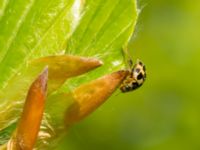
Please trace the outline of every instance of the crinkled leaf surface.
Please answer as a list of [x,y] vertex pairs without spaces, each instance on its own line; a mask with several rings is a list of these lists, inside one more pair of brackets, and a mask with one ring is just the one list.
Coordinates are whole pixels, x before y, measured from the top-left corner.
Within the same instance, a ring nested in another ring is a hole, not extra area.
[[[10,96],[15,98],[8,102],[18,104],[19,98],[9,92],[12,95],[6,95],[5,89],[12,91],[13,89],[17,90],[19,88],[12,86],[15,76],[21,74],[26,67],[28,61],[39,57],[63,53],[75,55],[95,57],[101,59],[104,64],[102,67],[77,79],[72,79],[68,82],[67,82],[62,90],[73,88],[82,83],[103,75],[121,67],[123,63],[122,53],[121,49],[123,45],[127,44],[128,40],[133,32],[137,17],[136,2],[135,0],[84,0],[25,0],[2,0],[0,3],[0,74],[1,72],[0,81],[0,111],[4,111],[15,108],[9,107],[7,100]],[[15,121],[9,122],[9,116],[6,118],[0,118],[0,123],[8,121],[7,127]],[[26,87],[18,92],[24,93],[24,98],[27,91]],[[21,76],[26,79],[26,74]],[[28,74],[32,74],[31,70]],[[18,86],[23,87],[23,84]]]

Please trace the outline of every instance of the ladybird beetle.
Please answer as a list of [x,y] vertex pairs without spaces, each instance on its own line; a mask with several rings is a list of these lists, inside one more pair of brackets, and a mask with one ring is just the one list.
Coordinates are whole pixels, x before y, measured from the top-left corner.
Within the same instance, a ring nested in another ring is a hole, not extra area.
[[139,60],[137,60],[136,64],[132,67],[131,67],[133,63],[132,64],[132,59],[131,61],[130,59],[129,64],[131,68],[128,70],[128,74],[125,78],[120,86],[120,88],[121,92],[125,93],[126,92],[132,91],[140,87],[144,82],[146,78],[146,69],[144,64]]

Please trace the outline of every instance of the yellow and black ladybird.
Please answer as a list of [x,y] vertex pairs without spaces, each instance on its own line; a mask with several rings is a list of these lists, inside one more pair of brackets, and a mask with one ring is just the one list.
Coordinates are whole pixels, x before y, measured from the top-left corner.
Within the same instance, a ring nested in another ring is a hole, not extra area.
[[[125,93],[126,92],[132,91],[140,87],[144,82],[146,78],[146,69],[144,64],[139,60],[137,60],[136,64],[132,67],[129,70],[129,72],[125,79],[123,81],[121,85],[120,84],[120,88],[121,92]],[[132,64],[132,60],[130,60],[130,64]]]

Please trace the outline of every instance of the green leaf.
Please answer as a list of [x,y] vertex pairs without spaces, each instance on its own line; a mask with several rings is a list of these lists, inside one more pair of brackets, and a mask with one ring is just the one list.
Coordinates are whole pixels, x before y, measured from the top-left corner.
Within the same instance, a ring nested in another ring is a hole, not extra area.
[[[68,54],[97,58],[103,61],[104,65],[96,70],[78,78],[72,79],[66,83],[60,90],[72,89],[85,82],[87,82],[98,77],[123,67],[122,47],[127,44],[130,37],[133,33],[137,18],[136,0],[84,0],[28,0],[27,1],[21,0],[2,0],[0,3],[0,74],[1,72],[0,81],[0,110],[4,110],[0,112],[0,137],[1,135],[1,130],[13,124],[19,118],[13,117],[9,112],[18,105],[24,103],[25,97],[27,90],[23,84],[12,84],[18,82],[15,77],[19,75],[23,77],[25,82],[29,84],[33,82],[33,78],[28,79],[27,76],[30,76],[34,74],[34,70],[24,73],[27,67],[27,63],[33,59],[45,56],[59,54],[64,52]],[[2,116],[1,114],[8,112],[9,115]],[[61,108],[63,109],[57,108],[61,113],[65,107]],[[16,92],[21,93],[21,97],[17,96]],[[1,127],[1,123],[5,125]]]
[[73,34],[70,38],[67,45],[66,53],[84,56],[91,56],[96,57],[103,61],[104,65],[97,70],[99,71],[89,73],[86,78],[84,77],[77,80],[72,80],[72,82],[68,83],[71,86],[78,83],[80,84],[83,81],[91,80],[91,78],[95,78],[104,74],[112,72],[114,70],[118,69],[123,66],[122,47],[128,43],[128,41],[134,30],[134,27],[136,23],[137,17],[136,0],[109,0],[105,1],[101,0],[87,0],[84,8],[83,15],[80,21],[78,26]]
[[64,44],[71,33],[74,27],[72,26],[75,19],[73,16],[72,5],[74,1],[72,0],[63,1],[61,0],[25,0],[27,1],[21,0],[16,1],[14,0],[10,0],[2,13],[2,17],[0,19],[0,70],[1,74],[0,79],[0,86],[1,88],[6,86],[9,79],[10,79],[17,73],[21,71],[19,69],[24,67],[26,62],[31,58],[35,58],[41,56],[43,56],[56,53],[62,50]]
[[[60,0],[30,0],[26,1],[20,0],[17,1],[13,0],[5,0],[0,2],[0,74],[1,72],[0,81],[0,131],[9,126],[13,124],[19,118],[15,116],[20,113],[22,108],[28,88],[33,81],[36,77],[36,71],[32,70],[26,71],[27,67],[27,63],[33,59],[43,56],[51,55],[59,53],[65,49],[66,42],[76,26],[77,20],[77,15],[79,14],[81,3],[78,6],[78,10],[74,12],[75,5],[77,7],[77,2],[81,2],[78,0],[68,0],[64,1]],[[20,76],[22,78],[17,78]],[[0,136],[2,135],[0,132]]]

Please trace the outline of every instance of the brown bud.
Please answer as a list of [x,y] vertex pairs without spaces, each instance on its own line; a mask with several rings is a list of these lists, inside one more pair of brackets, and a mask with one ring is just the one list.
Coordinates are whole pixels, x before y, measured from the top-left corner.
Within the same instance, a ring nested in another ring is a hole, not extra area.
[[46,67],[44,70],[32,84],[28,92],[22,114],[19,123],[15,132],[13,136],[9,142],[8,141],[7,149],[12,150],[32,150],[33,147],[36,141],[40,127],[41,122],[43,114],[47,88],[48,73],[48,69]]
[[121,83],[123,81],[127,74],[127,71],[120,71],[107,75],[106,75],[89,83],[82,85],[73,91],[73,93],[72,93],[74,101],[72,105],[67,109],[65,120],[67,125],[72,124],[82,119],[88,115],[92,112],[110,97],[111,95]]

